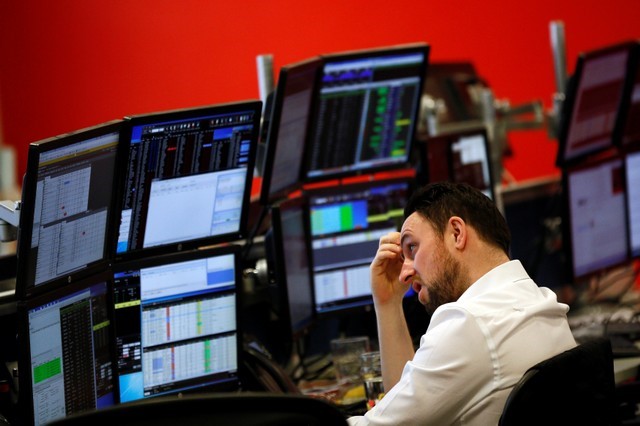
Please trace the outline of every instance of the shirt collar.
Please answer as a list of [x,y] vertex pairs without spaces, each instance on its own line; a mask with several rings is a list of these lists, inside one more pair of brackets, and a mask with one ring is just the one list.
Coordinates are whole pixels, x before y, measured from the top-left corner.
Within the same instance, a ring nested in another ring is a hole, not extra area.
[[481,277],[468,288],[461,296],[458,300],[464,300],[475,296],[481,294],[490,288],[495,289],[496,285],[510,284],[514,282],[530,278],[519,260],[511,260],[494,268]]

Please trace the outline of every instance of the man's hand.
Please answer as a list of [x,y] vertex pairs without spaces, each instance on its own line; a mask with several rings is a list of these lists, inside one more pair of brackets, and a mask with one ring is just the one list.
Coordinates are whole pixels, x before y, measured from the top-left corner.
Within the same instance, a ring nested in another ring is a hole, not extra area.
[[381,306],[389,303],[401,303],[402,299],[409,288],[407,284],[400,283],[399,278],[404,260],[400,243],[400,232],[391,232],[381,237],[379,243],[379,247],[375,257],[370,266],[372,291],[374,299],[377,305]]

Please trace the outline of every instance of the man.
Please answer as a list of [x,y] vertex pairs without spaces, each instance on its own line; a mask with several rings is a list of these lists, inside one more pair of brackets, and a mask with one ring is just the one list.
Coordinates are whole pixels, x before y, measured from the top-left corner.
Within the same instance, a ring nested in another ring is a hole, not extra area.
[[[530,366],[577,345],[567,323],[568,306],[557,302],[555,294],[547,288],[539,288],[529,277],[519,261],[509,259],[510,234],[506,222],[491,200],[466,184],[437,183],[428,185],[414,193],[405,209],[405,220],[400,233],[393,232],[381,238],[378,251],[371,265],[371,276],[382,362],[383,383],[387,393],[381,401],[363,416],[348,418],[351,425],[497,425],[509,392]],[[418,294],[418,299],[432,314],[428,328],[415,352],[402,309],[403,296],[410,287]]]

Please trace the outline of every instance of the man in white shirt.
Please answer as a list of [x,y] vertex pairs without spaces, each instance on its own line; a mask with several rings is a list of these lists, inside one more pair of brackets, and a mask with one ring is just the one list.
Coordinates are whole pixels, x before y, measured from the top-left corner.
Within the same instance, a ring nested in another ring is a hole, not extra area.
[[[568,305],[559,303],[551,290],[539,287],[530,278],[519,261],[509,259],[510,234],[506,222],[491,200],[469,185],[437,182],[422,188],[413,195],[405,209],[405,220],[400,233],[394,232],[382,237],[377,254],[371,265],[372,284],[382,362],[383,383],[387,393],[380,402],[363,416],[348,418],[351,425],[497,425],[509,392],[527,369],[540,361],[576,346],[567,321]],[[419,349],[415,351],[402,308],[403,297],[410,286],[418,295],[418,299],[432,314],[428,329],[421,339]]]

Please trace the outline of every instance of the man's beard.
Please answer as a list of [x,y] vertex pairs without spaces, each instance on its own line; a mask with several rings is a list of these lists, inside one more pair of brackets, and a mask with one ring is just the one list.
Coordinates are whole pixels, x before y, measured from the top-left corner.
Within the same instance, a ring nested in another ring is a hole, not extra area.
[[441,268],[438,275],[427,283],[425,287],[428,293],[429,299],[424,308],[431,314],[442,304],[453,302],[457,300],[463,292],[463,273],[461,264],[443,247],[441,247],[440,253],[442,253]]

